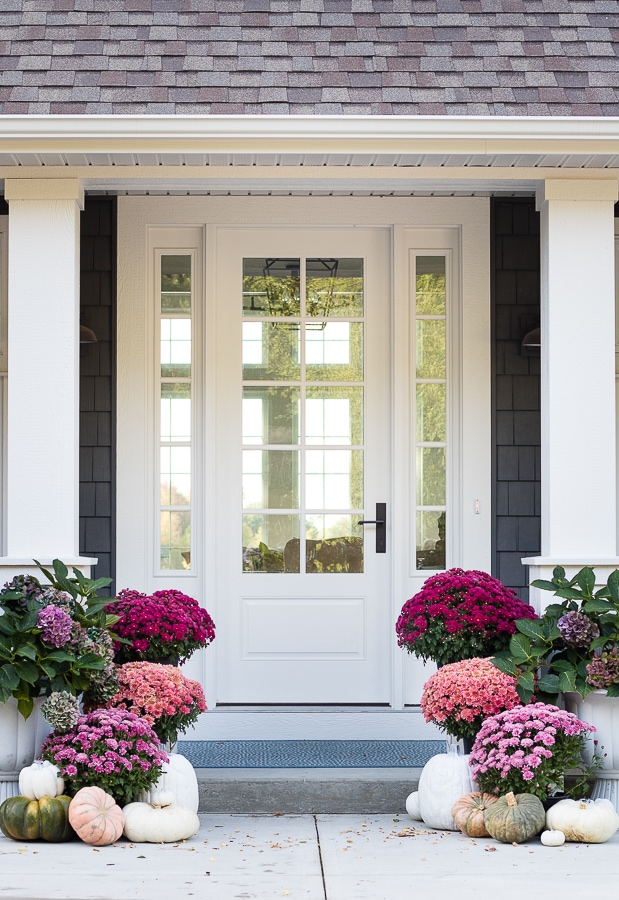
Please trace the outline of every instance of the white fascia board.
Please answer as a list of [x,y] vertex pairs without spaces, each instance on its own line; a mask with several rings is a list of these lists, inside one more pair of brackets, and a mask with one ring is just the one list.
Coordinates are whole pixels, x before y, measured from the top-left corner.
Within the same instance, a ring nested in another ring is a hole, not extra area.
[[617,153],[619,148],[619,117],[598,118],[572,117],[332,116],[27,116],[0,116],[0,148],[5,152],[189,153],[193,152],[244,153],[465,153],[483,156],[507,153]]

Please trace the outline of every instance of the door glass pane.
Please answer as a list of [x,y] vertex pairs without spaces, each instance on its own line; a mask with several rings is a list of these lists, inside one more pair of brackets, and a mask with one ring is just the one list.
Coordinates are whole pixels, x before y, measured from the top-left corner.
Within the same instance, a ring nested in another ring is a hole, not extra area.
[[417,337],[416,355],[417,361],[417,378],[444,378],[446,371],[446,337],[445,320],[421,319],[417,321],[416,333]]
[[362,507],[363,467],[363,451],[335,450],[322,450],[308,449],[306,453],[306,505],[308,509],[327,510]]
[[327,322],[319,330],[306,326],[305,336],[306,370],[307,379],[311,381],[361,381],[363,377],[363,324],[358,322]]
[[417,506],[444,506],[446,501],[446,449],[442,447],[417,447],[417,468],[416,472]]
[[288,317],[300,316],[300,260],[285,258],[246,258],[243,262],[243,316]]
[[285,450],[243,450],[243,509],[295,509],[299,507],[299,495],[298,452]]
[[183,382],[164,382],[161,386],[161,441],[189,441],[191,436],[191,384]]
[[359,516],[323,515],[309,515],[306,521],[306,567],[308,573],[363,573],[363,536],[362,527],[357,524]]
[[363,260],[352,258],[318,258],[306,260],[306,292],[307,316],[311,318],[348,317],[363,317],[364,298],[363,293]]
[[296,387],[257,387],[245,386],[243,390],[243,444],[299,444],[299,415],[300,389]]
[[189,314],[191,310],[191,255],[163,255],[161,259],[161,314],[180,313]]
[[416,261],[416,309],[417,315],[443,315],[446,311],[446,261],[444,256],[417,256]]
[[418,569],[444,569],[446,564],[445,544],[446,511],[418,511],[417,513],[417,537],[416,564]]
[[416,416],[417,442],[445,442],[446,438],[446,383],[418,383],[416,389]]
[[161,569],[186,569],[190,567],[190,511],[160,511],[160,561]]
[[273,322],[245,322],[243,324],[243,377],[247,380],[257,380],[282,381],[287,380],[300,381],[299,328],[291,328],[289,324]]
[[161,346],[160,350],[161,372],[162,377],[191,377],[191,352],[192,326],[191,319],[185,318],[179,319],[161,318]]
[[183,447],[165,446],[160,449],[160,474],[161,486],[160,493],[162,506],[170,506],[189,505],[191,492],[191,447]]
[[299,526],[300,520],[298,515],[243,514],[243,572],[299,573]]
[[340,387],[322,386],[320,387],[308,387],[306,393],[306,441],[308,445],[324,444],[345,445],[359,445],[363,443],[363,387]]

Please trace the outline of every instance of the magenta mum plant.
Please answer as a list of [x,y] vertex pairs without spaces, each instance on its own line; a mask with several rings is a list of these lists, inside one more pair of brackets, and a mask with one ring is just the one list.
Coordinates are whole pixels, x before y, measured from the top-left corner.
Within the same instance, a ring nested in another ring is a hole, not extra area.
[[115,633],[128,643],[115,642],[115,658],[118,663],[138,661],[159,661],[170,658],[177,663],[182,663],[198,649],[206,646],[215,639],[215,625],[207,611],[194,599],[176,590],[163,590],[147,595],[134,590],[121,590],[114,607],[114,612],[120,618],[114,627]]
[[503,795],[510,791],[517,793],[531,793],[543,800],[556,790],[561,790],[564,785],[564,776],[567,770],[577,770],[582,776],[569,792],[581,797],[583,785],[591,775],[590,769],[583,766],[582,755],[589,732],[594,731],[594,727],[580,720],[573,714],[552,705],[539,702],[505,711],[484,721],[473,746],[469,759],[472,776],[481,791]]
[[168,756],[160,747],[157,735],[146,721],[131,712],[118,709],[100,709],[79,717],[77,724],[62,734],[53,733],[43,742],[40,757],[57,765],[66,783],[67,792],[72,796],[83,786],[97,785],[112,795],[118,804],[122,805],[139,799],[141,793],[150,789],[161,775],[163,763],[168,762]]
[[505,586],[497,579],[482,571],[454,568],[428,578],[418,593],[404,604],[396,625],[398,644],[425,661],[432,660],[441,665],[465,659],[489,656],[508,647],[511,636],[516,632],[515,620],[525,618],[536,619],[537,615],[531,606],[520,600],[513,590]]
[[175,742],[179,732],[185,732],[197,719],[200,713],[207,710],[203,690],[199,683],[184,676],[180,669],[172,666],[146,662],[131,662],[120,666],[117,671],[119,686],[118,692],[109,702],[108,706],[129,711],[143,718],[152,727],[161,742]]
[[426,721],[434,723],[442,730],[458,738],[474,738],[481,727],[485,718],[520,705],[520,700],[516,690],[516,679],[499,671],[489,659],[474,658],[445,665],[432,675],[424,686],[421,702],[421,708]]

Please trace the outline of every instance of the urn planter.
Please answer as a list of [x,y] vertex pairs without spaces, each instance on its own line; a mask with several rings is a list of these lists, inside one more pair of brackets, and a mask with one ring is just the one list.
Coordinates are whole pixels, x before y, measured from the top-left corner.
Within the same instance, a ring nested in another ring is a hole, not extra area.
[[19,794],[18,780],[21,769],[32,764],[39,752],[43,740],[50,729],[40,711],[44,698],[40,697],[34,700],[34,708],[28,719],[24,719],[18,709],[16,700],[12,697],[4,703],[0,703],[0,803],[8,798]]
[[598,770],[591,797],[595,799],[602,798],[610,800],[619,814],[619,698],[608,697],[606,690],[596,690],[583,699],[579,693],[567,692],[564,696],[566,708],[577,715],[579,719],[588,723],[595,727],[596,731],[592,733],[588,739],[584,754],[585,761],[590,764],[596,752],[602,759],[602,768]]

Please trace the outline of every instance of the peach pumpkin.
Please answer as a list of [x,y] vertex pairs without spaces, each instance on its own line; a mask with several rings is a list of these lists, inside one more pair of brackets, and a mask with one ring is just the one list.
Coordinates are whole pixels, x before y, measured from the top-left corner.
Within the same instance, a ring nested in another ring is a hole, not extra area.
[[497,801],[498,797],[489,793],[477,792],[471,792],[458,800],[454,805],[451,812],[452,817],[459,830],[471,837],[488,837],[489,835],[484,824],[484,811]]
[[89,786],[80,789],[73,798],[69,807],[69,822],[81,840],[95,846],[104,846],[112,844],[122,836],[124,824],[122,810],[116,803],[113,797],[97,786]]

